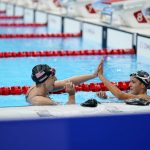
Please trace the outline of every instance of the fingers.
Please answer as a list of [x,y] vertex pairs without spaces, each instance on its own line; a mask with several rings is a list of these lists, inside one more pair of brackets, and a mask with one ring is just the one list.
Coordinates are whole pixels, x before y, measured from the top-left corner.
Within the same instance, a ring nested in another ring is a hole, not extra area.
[[104,56],[101,60],[101,63],[104,63]]
[[75,88],[75,86],[72,82],[68,81],[65,86],[66,89],[70,89]]
[[100,68],[104,63],[104,58],[102,58],[100,63],[99,66]]
[[95,94],[100,98],[102,98],[106,99],[107,97],[106,92],[104,91],[100,91]]
[[98,76],[101,75],[103,75],[103,70],[104,58],[102,58],[100,63],[98,67]]
[[103,68],[104,58],[102,58],[101,61],[96,70],[93,74],[96,78],[98,75],[103,73]]
[[71,81],[67,81],[67,82],[65,86],[65,91],[70,94],[74,94],[75,92],[75,86]]

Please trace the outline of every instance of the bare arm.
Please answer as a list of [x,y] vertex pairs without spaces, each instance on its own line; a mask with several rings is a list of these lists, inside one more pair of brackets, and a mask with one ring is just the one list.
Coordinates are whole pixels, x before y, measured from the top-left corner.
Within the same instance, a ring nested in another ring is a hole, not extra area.
[[103,76],[103,67],[104,59],[102,59],[101,63],[100,63],[98,71],[98,75],[100,79],[112,94],[119,99],[124,100],[126,99],[137,98],[138,96],[131,94],[122,92],[119,88],[114,85],[108,80]]
[[108,89],[113,95],[119,99],[123,100],[128,99],[137,98],[138,96],[131,94],[122,92],[119,88],[114,85],[102,75],[99,75],[100,80],[101,80]]
[[49,98],[41,96],[36,96],[32,98],[27,101],[33,105],[39,106],[38,105],[40,106],[43,105],[55,105],[59,104],[53,101]]
[[80,84],[81,83],[85,82],[89,80],[97,77],[98,75],[98,66],[96,70],[93,74],[84,75],[76,76],[69,78],[63,80],[55,81],[54,86],[54,91],[64,88],[65,84],[69,81],[76,85]]
[[[41,96],[35,96],[32,98],[28,99],[28,101],[30,104],[38,106],[39,104],[39,106],[46,105],[55,105],[60,104],[56,102],[47,97]],[[68,100],[66,104],[75,104],[75,87],[73,83],[69,81],[67,81],[67,82],[64,88],[65,88],[65,89],[68,94]]]
[[97,77],[93,74],[91,75],[86,75],[76,76],[69,78],[63,80],[55,81],[54,88],[54,90],[58,90],[64,88],[65,84],[69,81],[76,85],[77,85],[84,82],[94,78]]

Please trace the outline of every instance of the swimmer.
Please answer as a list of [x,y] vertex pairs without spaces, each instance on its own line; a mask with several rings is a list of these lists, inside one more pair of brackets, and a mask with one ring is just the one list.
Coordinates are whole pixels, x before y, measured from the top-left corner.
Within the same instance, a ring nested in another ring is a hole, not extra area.
[[39,64],[41,65],[36,65],[32,70],[32,74],[31,76],[36,85],[31,86],[27,92],[26,97],[27,102],[28,102],[33,105],[57,105],[58,103],[52,100],[49,96],[49,92],[52,92],[60,90],[65,88],[65,90],[68,94],[68,100],[66,104],[74,104],[75,102],[75,85],[77,85],[81,83],[97,77],[98,75],[98,69],[92,74],[87,75],[75,76],[67,79],[61,80],[57,80],[56,76],[55,75],[56,72],[54,68],[52,68],[45,64]]
[[[120,90],[119,88],[114,85],[108,80],[107,80],[103,74],[103,68],[104,60],[103,58],[99,66],[98,71],[98,76],[100,79],[112,94],[116,97],[121,100],[125,100],[137,98],[141,98],[146,100],[150,100],[150,96],[147,95],[147,90],[150,85],[150,76],[147,72],[140,70],[142,71],[137,71],[136,73],[132,73],[130,76],[130,84],[129,82],[130,91],[129,93],[125,93]],[[101,98],[107,99],[108,97],[105,91],[99,91],[98,93],[97,91],[97,96]]]

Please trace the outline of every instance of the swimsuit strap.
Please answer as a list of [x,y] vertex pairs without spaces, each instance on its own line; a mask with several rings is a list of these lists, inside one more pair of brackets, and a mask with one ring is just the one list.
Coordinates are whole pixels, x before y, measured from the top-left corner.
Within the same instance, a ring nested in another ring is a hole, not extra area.
[[[35,86],[31,88],[29,92],[25,95],[26,100],[27,100],[29,95],[31,92],[35,87]],[[50,99],[51,99],[48,95],[47,97]],[[35,95],[38,96],[43,96],[41,95]],[[32,99],[34,97],[33,95]]]
[[31,92],[35,87],[35,86],[31,88],[29,92],[25,95],[27,101],[29,95]]

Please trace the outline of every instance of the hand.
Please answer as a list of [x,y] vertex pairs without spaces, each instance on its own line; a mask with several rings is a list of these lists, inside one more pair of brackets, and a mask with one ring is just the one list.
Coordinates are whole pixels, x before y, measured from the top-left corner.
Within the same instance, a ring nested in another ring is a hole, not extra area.
[[94,77],[96,77],[101,74],[103,74],[103,65],[104,59],[102,59],[95,72],[93,73]]
[[98,67],[98,75],[100,75],[98,76],[103,75],[103,70],[104,58],[103,58],[100,63]]
[[75,95],[76,90],[75,92],[75,86],[72,82],[68,81],[67,82],[65,86],[65,91],[70,95]]
[[107,99],[109,97],[107,96],[105,91],[100,91],[95,94],[100,98]]

